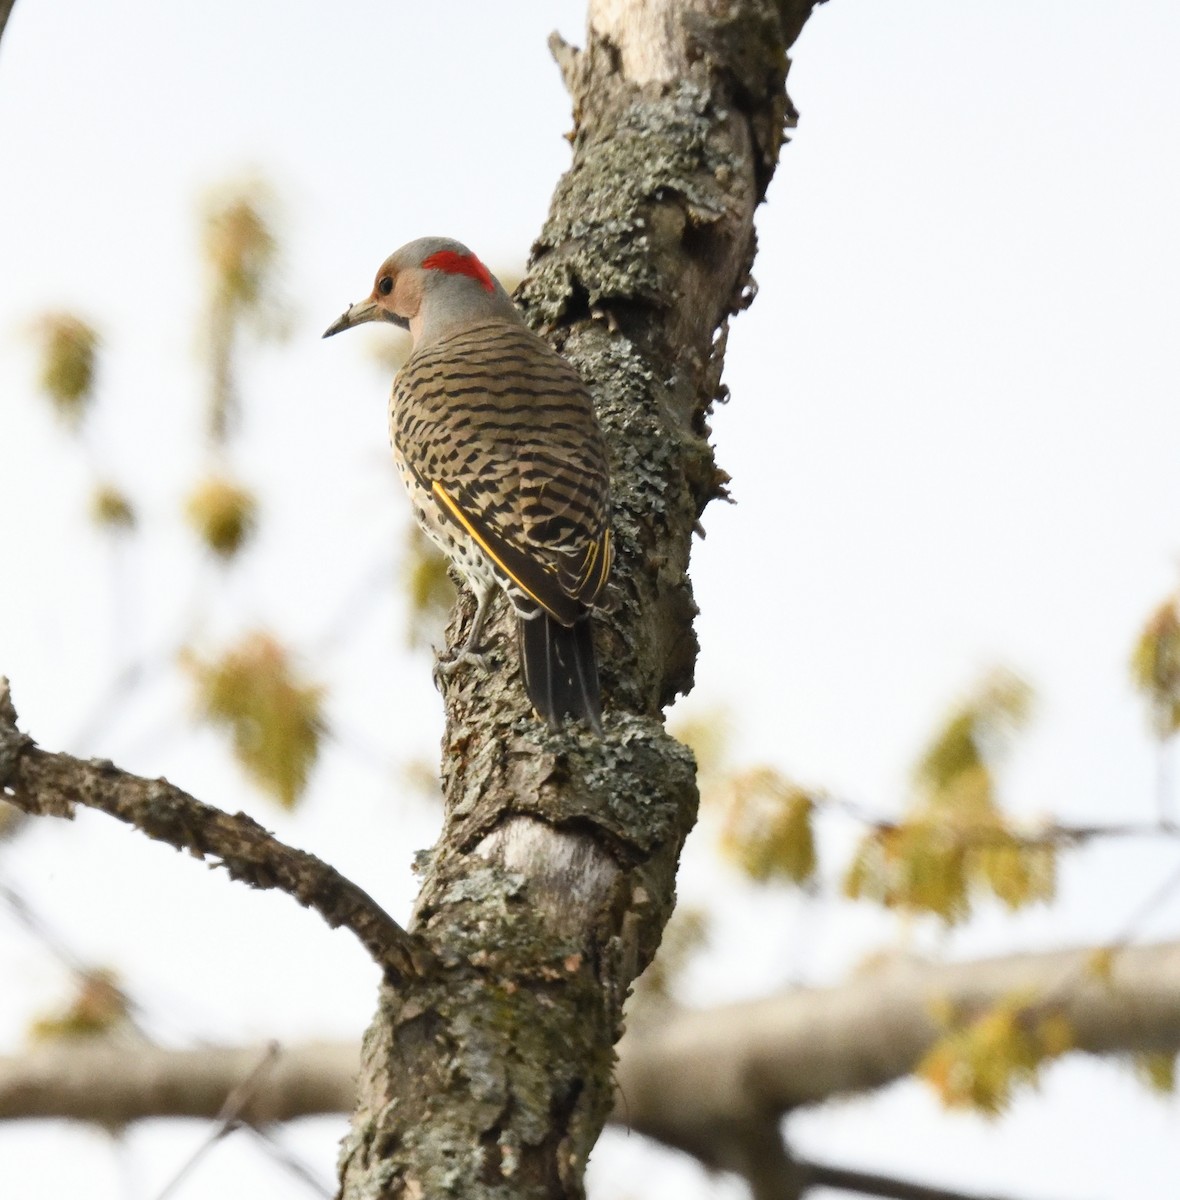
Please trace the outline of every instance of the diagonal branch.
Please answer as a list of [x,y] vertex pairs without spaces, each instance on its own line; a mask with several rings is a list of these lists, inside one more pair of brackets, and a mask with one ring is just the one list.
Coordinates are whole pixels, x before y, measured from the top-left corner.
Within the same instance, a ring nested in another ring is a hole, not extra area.
[[613,1119],[710,1162],[721,1124],[745,1113],[746,1120],[762,1119],[766,1112],[782,1114],[844,1094],[875,1090],[910,1073],[944,1032],[932,1011],[938,1006],[970,1018],[1015,995],[1054,1004],[1068,1024],[1074,1050],[1097,1055],[1180,1051],[1180,942],[1121,948],[1105,966],[1095,965],[1095,949],[1031,953],[971,962],[936,964],[907,961],[861,974],[833,988],[794,989],[762,999],[669,1016],[653,1028],[636,1028],[621,1041],[615,1079],[625,1101]]
[[284,844],[244,813],[229,814],[197,800],[164,779],[149,780],[122,771],[106,760],[81,760],[68,755],[44,751],[17,728],[7,680],[0,675],[0,796],[28,814],[72,817],[78,804],[108,813],[153,838],[224,867],[230,877],[260,889],[279,889],[319,913],[332,928],[343,926],[351,930],[392,980],[423,974],[431,961],[429,953],[364,891],[316,856]]

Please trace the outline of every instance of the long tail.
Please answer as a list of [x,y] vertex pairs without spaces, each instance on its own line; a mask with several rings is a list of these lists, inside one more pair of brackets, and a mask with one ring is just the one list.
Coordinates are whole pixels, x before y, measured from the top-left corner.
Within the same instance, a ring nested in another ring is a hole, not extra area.
[[543,611],[530,618],[517,617],[521,661],[527,692],[534,706],[553,729],[559,728],[563,716],[574,716],[602,736],[602,729],[599,686],[590,617],[587,612],[568,628]]

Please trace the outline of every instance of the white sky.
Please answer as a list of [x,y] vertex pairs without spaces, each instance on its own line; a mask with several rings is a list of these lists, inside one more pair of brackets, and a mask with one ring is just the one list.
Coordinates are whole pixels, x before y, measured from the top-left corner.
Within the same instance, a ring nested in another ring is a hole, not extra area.
[[[1038,687],[1037,719],[1012,765],[1005,796],[1016,811],[1090,821],[1151,817],[1156,759],[1126,677],[1127,652],[1146,614],[1175,586],[1180,522],[1180,220],[1179,9],[1163,0],[1118,6],[1086,0],[836,0],[816,13],[796,49],[791,92],[803,118],[760,216],[759,300],[735,325],[716,440],[739,504],[709,510],[693,565],[702,649],[695,702],[735,706],[735,752],[888,811],[903,800],[908,767],[947,705],[988,665],[1005,661]],[[343,597],[398,548],[406,511],[386,462],[385,379],[368,361],[364,335],[321,344],[319,334],[394,247],[425,233],[459,236],[495,266],[521,263],[567,160],[568,103],[543,42],[552,26],[581,41],[581,4],[354,4],[19,0],[0,51],[0,666],[11,677],[24,724],[44,745],[101,754],[258,818],[333,862],[403,917],[413,893],[408,856],[434,836],[429,806],[389,804],[403,787],[390,764],[433,753],[442,720],[425,656],[402,653],[400,601],[382,597],[324,666],[339,734],[303,810],[286,818],[244,784],[212,735],[179,736],[188,698],[177,678],[159,679],[91,745],[77,741],[120,655],[170,645],[189,606],[208,607],[207,646],[263,620],[310,654]],[[280,897],[252,895],[95,817],[45,826],[0,849],[0,879],[20,887],[72,945],[119,967],[169,1040],[353,1035],[368,1018],[376,976],[359,950]],[[1148,1098],[1115,1067],[1067,1061],[998,1123],[942,1115],[919,1084],[793,1120],[797,1147],[828,1159],[1028,1198],[1173,1198],[1180,1173],[1180,1106]],[[227,580],[196,566],[175,511],[203,464],[194,330],[200,307],[194,201],[207,186],[252,169],[269,178],[282,199],[292,340],[253,357],[243,381],[249,412],[233,460],[267,505],[258,554]],[[756,993],[789,979],[834,981],[893,928],[875,913],[731,887],[720,903],[714,952],[689,981],[702,1002]],[[135,1131],[120,1154],[101,1135],[42,1126],[0,1130],[0,1196],[149,1200],[204,1132],[184,1125]],[[1090,852],[1066,872],[1059,906],[1012,921],[993,913],[948,940],[915,931],[910,949],[962,955],[1105,940],[1175,866],[1175,850],[1138,846]],[[68,442],[36,396],[24,324],[48,306],[88,313],[105,335],[100,401],[86,451]],[[0,1048],[18,1046],[27,1016],[65,993],[64,972],[0,912]],[[143,513],[143,533],[122,574],[135,606],[115,621],[109,555],[84,524],[90,457],[129,488]],[[616,1135],[593,1168],[598,1198],[732,1194]],[[264,1157],[231,1141],[176,1196],[243,1195],[278,1184]],[[328,1176],[339,1125],[322,1121],[286,1134]],[[697,845],[682,890],[693,901],[717,893],[718,873]],[[1140,930],[1148,938],[1180,935],[1175,903]],[[49,1149],[60,1176],[34,1176]],[[833,830],[833,873],[848,832]]]

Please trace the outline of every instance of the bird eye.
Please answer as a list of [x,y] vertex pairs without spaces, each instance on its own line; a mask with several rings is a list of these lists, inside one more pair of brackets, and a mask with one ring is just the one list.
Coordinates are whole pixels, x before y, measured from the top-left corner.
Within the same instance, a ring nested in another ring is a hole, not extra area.
[[391,293],[393,286],[393,282],[391,277],[387,276],[381,279],[378,284],[378,290],[382,295],[387,296]]

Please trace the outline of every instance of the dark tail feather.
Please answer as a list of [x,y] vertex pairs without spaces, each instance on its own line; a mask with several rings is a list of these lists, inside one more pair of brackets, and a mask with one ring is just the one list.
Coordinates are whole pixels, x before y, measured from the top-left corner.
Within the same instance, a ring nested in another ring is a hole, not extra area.
[[563,625],[543,611],[530,619],[517,617],[521,660],[527,693],[534,706],[553,729],[558,728],[563,717],[573,716],[601,735],[603,731],[599,695],[599,687],[590,616],[586,614],[569,627]]

